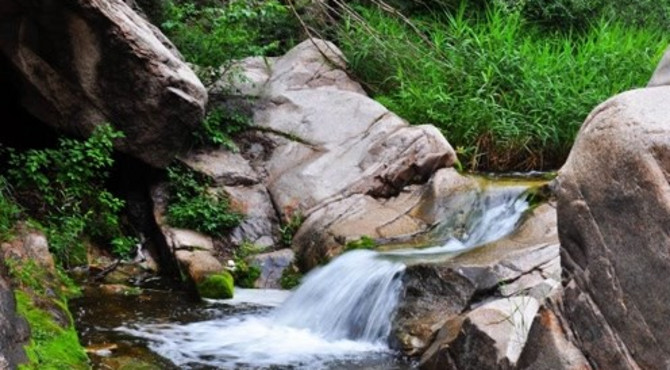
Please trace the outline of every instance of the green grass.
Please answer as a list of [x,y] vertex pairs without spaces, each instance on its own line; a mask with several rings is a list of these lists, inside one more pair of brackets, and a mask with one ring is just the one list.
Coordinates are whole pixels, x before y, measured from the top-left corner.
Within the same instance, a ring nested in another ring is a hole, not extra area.
[[518,14],[492,8],[484,13],[466,14],[464,6],[454,13],[434,12],[415,17],[411,21],[414,28],[405,21],[375,8],[357,7],[365,22],[345,18],[339,32],[339,44],[348,58],[353,71],[377,100],[414,124],[432,123],[439,127],[457,151],[465,169],[497,170],[557,169],[565,160],[579,127],[588,114],[597,104],[620,92],[645,85],[670,39],[661,29],[628,27],[620,23],[597,22],[582,33],[551,32],[528,23]]

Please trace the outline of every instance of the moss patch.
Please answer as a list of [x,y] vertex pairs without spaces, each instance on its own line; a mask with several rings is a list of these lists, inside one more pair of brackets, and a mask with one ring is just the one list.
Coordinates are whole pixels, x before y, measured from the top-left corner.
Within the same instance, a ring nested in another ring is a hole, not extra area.
[[19,369],[90,369],[89,360],[79,341],[67,303],[67,299],[80,293],[79,288],[59,269],[49,270],[29,259],[23,260],[9,259],[4,261],[9,271],[14,289],[18,314],[25,318],[30,327],[30,340],[24,348],[29,359],[28,363],[20,365]]
[[233,297],[234,289],[234,280],[231,274],[226,271],[222,271],[221,273],[208,276],[201,282],[197,284],[197,289],[199,294],[202,298],[221,299],[228,299]]
[[[65,311],[69,323],[64,327],[58,324],[51,313],[38,307],[34,298],[22,291],[16,291],[17,312],[27,320],[31,329],[31,338],[25,349],[29,359],[30,363],[20,365],[19,369],[89,369],[88,358],[80,344],[69,313]],[[63,302],[54,302],[59,309],[65,309]]]
[[362,235],[359,239],[347,242],[345,247],[345,251],[361,249],[376,249],[377,245],[376,241],[372,238],[366,235]]

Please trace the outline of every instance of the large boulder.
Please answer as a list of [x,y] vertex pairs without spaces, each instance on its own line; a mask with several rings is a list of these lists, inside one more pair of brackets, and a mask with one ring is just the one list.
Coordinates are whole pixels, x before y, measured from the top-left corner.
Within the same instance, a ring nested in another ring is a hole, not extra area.
[[562,263],[568,282],[565,291],[561,315],[566,318],[575,334],[575,343],[596,367],[606,369],[667,369],[670,365],[670,304],[670,201],[670,87],[662,86],[631,91],[616,96],[598,106],[583,124],[569,157],[554,184],[558,199],[558,224],[562,250]]
[[[222,243],[228,246],[238,246],[246,241],[267,249],[276,249],[290,242],[297,220],[306,220],[292,243],[304,271],[340,253],[347,242],[365,236],[387,240],[411,237],[425,232],[438,216],[435,211],[427,222],[419,215],[409,214],[427,208],[416,204],[435,189],[427,184],[438,170],[452,166],[456,159],[455,152],[439,131],[431,125],[412,126],[366,95],[362,87],[347,75],[343,55],[332,43],[310,38],[279,58],[247,58],[239,62],[210,89],[213,107],[249,112],[252,118],[251,128],[238,138],[239,153],[214,150],[194,151],[179,158],[190,168],[212,179],[215,186],[229,195],[232,206],[246,215],[245,220]],[[461,183],[464,177],[452,170],[446,178]]]
[[34,1],[0,0],[0,55],[11,67],[11,74],[22,104],[31,114],[52,126],[75,135],[89,135],[97,125],[108,122],[125,133],[125,138],[118,143],[118,148],[154,166],[164,166],[187,144],[190,133],[203,117],[207,94],[201,83],[162,34],[121,0],[92,0]]
[[313,208],[336,199],[355,194],[366,194],[381,198],[396,195],[407,185],[426,182],[437,169],[451,166],[456,158],[455,153],[441,133],[434,126],[412,126],[367,96],[362,88],[347,75],[343,56],[337,47],[323,40],[308,39],[281,57],[264,61],[252,58],[242,61],[238,67],[243,78],[232,86],[225,84],[232,79],[225,77],[212,94],[216,95],[224,91],[235,91],[239,94],[257,98],[253,116],[253,125],[265,133],[264,140],[270,142],[271,149],[255,167],[265,175],[265,181],[278,211],[286,220],[297,210],[305,214]]

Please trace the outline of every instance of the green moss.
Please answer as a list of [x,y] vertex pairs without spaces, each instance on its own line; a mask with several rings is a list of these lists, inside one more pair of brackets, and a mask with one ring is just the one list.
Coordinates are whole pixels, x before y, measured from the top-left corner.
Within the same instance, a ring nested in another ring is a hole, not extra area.
[[226,271],[222,271],[221,273],[208,276],[201,282],[197,284],[197,288],[198,292],[202,298],[223,299],[228,299],[233,297],[234,289],[234,280],[231,274]]
[[345,250],[346,251],[360,249],[373,249],[377,247],[376,241],[372,238],[366,235],[362,235],[358,240],[351,241],[346,243]]
[[59,301],[53,301],[55,307],[64,310],[67,314],[69,322],[65,327],[59,325],[49,312],[37,307],[35,300],[28,293],[21,291],[16,291],[17,311],[28,321],[31,331],[31,338],[25,349],[29,359],[29,363],[20,365],[19,369],[90,369],[87,356],[80,344],[70,316],[63,302]]

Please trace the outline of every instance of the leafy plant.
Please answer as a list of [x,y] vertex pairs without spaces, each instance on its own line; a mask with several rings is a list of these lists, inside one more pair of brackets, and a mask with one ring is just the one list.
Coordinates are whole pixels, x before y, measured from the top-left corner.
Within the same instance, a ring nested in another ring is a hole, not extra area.
[[280,284],[283,289],[289,290],[297,287],[300,283],[302,279],[303,275],[294,265],[290,265],[283,270],[280,280]]
[[244,242],[234,253],[235,268],[233,274],[235,282],[238,286],[245,288],[254,288],[254,284],[261,274],[261,268],[256,264],[247,262],[248,258],[258,253],[262,250],[252,243]]
[[215,108],[209,112],[203,121],[201,127],[195,134],[197,142],[202,145],[207,145],[222,146],[232,151],[236,151],[237,147],[232,139],[233,136],[247,129],[251,122],[250,116],[236,109],[232,108],[225,109],[221,108]]
[[293,212],[286,223],[279,228],[280,236],[280,243],[285,247],[291,247],[294,236],[304,221],[303,213],[297,212]]
[[15,185],[17,198],[29,208],[35,217],[47,226],[46,232],[50,243],[50,248],[58,260],[66,266],[84,262],[85,252],[82,237],[86,235],[105,243],[122,236],[122,229],[119,215],[124,206],[124,202],[109,192],[104,186],[113,162],[112,155],[114,141],[124,136],[116,131],[109,125],[100,125],[95,129],[90,137],[84,141],[68,138],[60,138],[57,148],[34,149],[19,153],[10,150],[8,177]]
[[209,191],[210,180],[199,175],[184,166],[176,165],[167,168],[170,194],[170,200],[167,210],[167,222],[173,226],[197,230],[213,236],[223,236],[228,231],[239,224],[243,220],[243,215],[231,209],[227,195],[221,191]]

